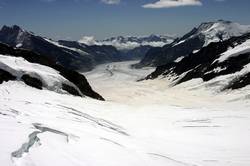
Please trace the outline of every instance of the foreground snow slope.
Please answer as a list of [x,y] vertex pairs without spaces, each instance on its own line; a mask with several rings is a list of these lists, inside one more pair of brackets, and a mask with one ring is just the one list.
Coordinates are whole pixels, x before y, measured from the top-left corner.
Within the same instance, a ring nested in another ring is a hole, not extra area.
[[[229,95],[225,94],[208,93],[205,87],[197,87],[198,80],[169,89],[166,80],[157,79],[152,81],[134,82],[139,78],[150,73],[152,69],[137,70],[129,69],[129,65],[135,62],[123,62],[100,66],[95,70],[86,74],[91,83],[109,101],[103,102],[85,98],[81,98],[45,90],[40,91],[27,86],[20,82],[8,82],[0,85],[0,146],[0,163],[5,166],[53,166],[57,165],[66,166],[185,166],[250,166],[250,123],[249,100],[239,99],[244,91],[233,92]],[[196,87],[196,90],[187,87]]]

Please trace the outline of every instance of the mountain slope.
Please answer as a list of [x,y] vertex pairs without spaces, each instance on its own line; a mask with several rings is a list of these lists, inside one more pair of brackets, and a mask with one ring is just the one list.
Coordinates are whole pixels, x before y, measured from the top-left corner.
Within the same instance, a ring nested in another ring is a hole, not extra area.
[[235,23],[228,21],[218,20],[220,21],[203,23],[197,28],[194,28],[193,30],[186,34],[182,37],[176,40],[172,43],[164,46],[161,48],[153,48],[150,50],[136,67],[149,66],[157,66],[164,65],[168,63],[172,62],[178,58],[186,56],[191,53],[199,51],[201,48],[206,46],[212,42],[217,42],[221,41],[226,40],[234,36],[239,36],[244,34],[250,31],[250,26],[241,25],[237,23]]
[[151,46],[146,45],[144,46],[140,46],[132,49],[126,50],[120,50],[120,53],[124,60],[141,60],[151,48],[154,48]]
[[[80,70],[84,71],[91,70],[97,64],[103,63],[108,61],[109,62],[119,59],[119,54],[117,50],[111,46],[107,48],[107,47],[98,46],[98,47],[95,51],[95,48],[90,48],[86,45],[75,42],[65,41],[58,42],[45,38],[36,35],[32,33],[22,29],[15,25],[11,27],[4,26],[0,31],[0,42],[5,43],[13,47],[22,48],[27,49],[50,58],[57,62],[63,66],[75,70]],[[107,52],[113,52],[111,55]]]
[[94,65],[110,62],[114,62],[123,60],[123,58],[120,54],[120,53],[116,48],[112,46],[102,45],[93,45],[89,46],[78,42],[76,41],[71,41],[59,40],[57,43],[61,46],[63,46],[81,53],[81,52],[86,53],[91,57],[91,61],[92,60]]
[[178,62],[174,62],[161,66],[157,67],[155,71],[146,78],[149,79],[153,79],[162,76],[168,77],[173,80],[173,86],[196,78],[200,78],[206,82],[211,82],[211,85],[215,86],[218,85],[219,90],[236,89],[242,88],[250,84],[250,33],[244,35],[237,37],[233,37],[227,40],[220,42],[212,43],[207,46],[203,48],[197,53],[192,53]]
[[8,46],[4,44],[0,44],[0,77],[1,75],[0,84],[4,81],[8,81],[15,80],[22,81],[28,85],[36,88],[41,89],[45,88],[57,92],[64,93],[65,91],[73,95],[78,96],[88,96],[100,100],[104,100],[102,96],[93,91],[85,77],[77,72],[66,68],[58,64],[54,61],[41,55],[35,53],[31,51],[13,48]]

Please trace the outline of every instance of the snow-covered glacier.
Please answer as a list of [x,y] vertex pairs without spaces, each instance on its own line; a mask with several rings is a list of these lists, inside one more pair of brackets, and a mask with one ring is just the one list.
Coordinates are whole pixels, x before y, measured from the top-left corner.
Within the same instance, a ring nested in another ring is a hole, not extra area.
[[219,93],[211,90],[204,86],[197,86],[200,80],[193,80],[170,88],[168,78],[160,78],[153,80],[137,81],[153,71],[153,68],[133,69],[129,66],[137,62],[122,62],[100,65],[94,70],[85,74],[91,84],[107,101],[102,101],[74,96],[49,90],[39,90],[26,85],[20,81],[3,82],[0,87],[0,164],[6,166],[53,166],[57,165],[66,166],[186,166],[248,166],[250,162],[250,114],[249,110],[250,106],[249,99],[249,86],[237,91]]

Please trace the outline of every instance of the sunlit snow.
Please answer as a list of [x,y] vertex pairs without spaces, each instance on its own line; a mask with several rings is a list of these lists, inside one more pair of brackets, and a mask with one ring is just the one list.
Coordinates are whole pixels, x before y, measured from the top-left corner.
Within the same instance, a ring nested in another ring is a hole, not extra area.
[[135,82],[154,70],[153,68],[135,69],[128,68],[136,61],[105,64],[99,66],[91,72],[84,73],[92,85],[107,101],[99,101],[88,98],[81,98],[46,90],[41,91],[27,86],[21,82],[11,81],[1,84],[0,89],[0,140],[1,144],[0,153],[0,164],[6,166],[101,166],[234,166],[249,166],[250,162],[250,109],[249,96],[249,86],[244,89],[233,92],[217,93],[215,89],[209,87],[199,79],[193,80],[171,88],[167,78],[160,78],[155,80]]

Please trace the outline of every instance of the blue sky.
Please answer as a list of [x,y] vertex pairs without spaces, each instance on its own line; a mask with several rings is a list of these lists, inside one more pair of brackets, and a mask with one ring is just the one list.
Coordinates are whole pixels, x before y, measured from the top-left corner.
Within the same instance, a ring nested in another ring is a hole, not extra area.
[[112,36],[123,35],[138,35],[161,34],[182,34],[188,31],[202,22],[222,19],[234,21],[243,24],[250,24],[250,0],[0,0],[0,25],[11,25],[16,24],[21,26],[26,29],[45,36],[55,39],[66,39],[77,40],[84,36],[94,36],[100,39]]

